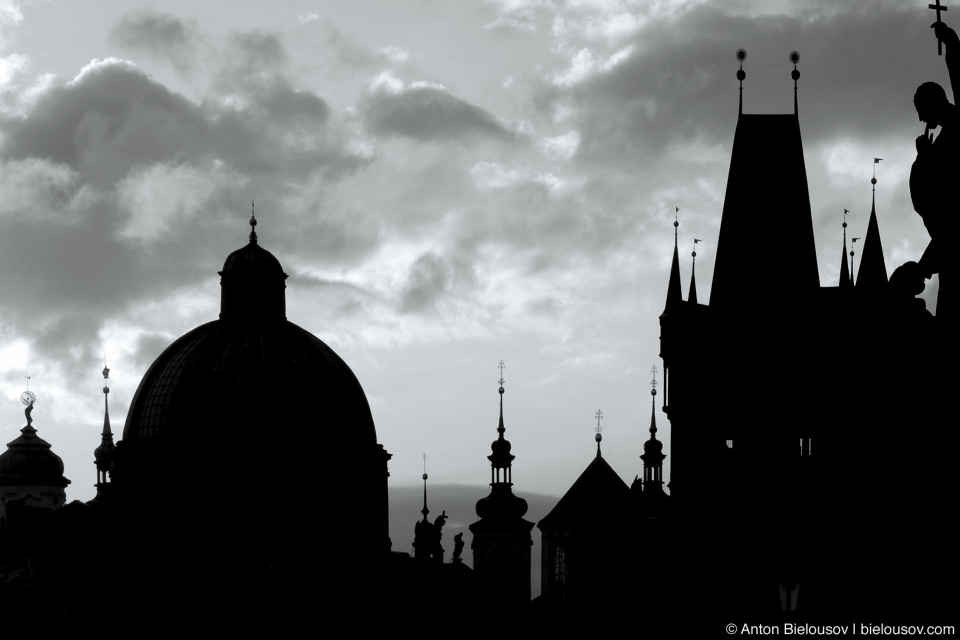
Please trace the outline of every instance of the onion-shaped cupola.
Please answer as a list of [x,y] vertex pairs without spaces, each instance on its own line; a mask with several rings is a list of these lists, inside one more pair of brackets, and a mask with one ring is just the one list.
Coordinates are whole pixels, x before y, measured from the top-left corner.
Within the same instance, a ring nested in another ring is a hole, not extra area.
[[[17,498],[2,489],[8,488],[23,487],[30,493],[34,487],[39,490],[46,488],[58,489],[61,497],[64,489],[71,482],[63,476],[64,466],[62,459],[52,451],[50,444],[37,435],[37,431],[32,425],[32,412],[36,398],[32,392],[26,391],[21,396],[21,402],[26,405],[25,414],[28,423],[21,430],[21,435],[7,445],[7,451],[0,455],[0,490],[8,498]],[[60,506],[63,502],[62,498],[57,503],[44,506]]]
[[512,462],[515,457],[511,452],[511,444],[504,436],[505,430],[503,416],[503,408],[504,380],[502,375],[504,364],[501,360],[500,365],[501,376],[499,380],[500,408],[499,424],[497,429],[499,437],[491,445],[492,453],[488,457],[491,463],[491,494],[477,502],[476,511],[481,518],[520,518],[526,513],[528,506],[525,500],[516,496],[512,492]]
[[287,277],[280,263],[273,254],[259,246],[256,230],[257,221],[253,212],[250,219],[251,230],[248,244],[228,255],[221,272],[221,306],[220,319],[231,322],[259,322],[281,321],[286,319],[285,302],[285,281]]

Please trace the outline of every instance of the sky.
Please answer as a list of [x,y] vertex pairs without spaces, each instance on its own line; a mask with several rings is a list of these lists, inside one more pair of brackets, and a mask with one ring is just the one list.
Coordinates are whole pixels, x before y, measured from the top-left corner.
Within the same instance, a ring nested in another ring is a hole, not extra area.
[[[246,244],[251,201],[255,199],[260,244],[278,257],[287,274],[287,317],[325,341],[351,366],[368,396],[380,443],[391,453],[391,485],[418,485],[425,461],[432,482],[485,485],[498,419],[498,362],[503,359],[505,436],[513,442],[515,491],[561,496],[595,455],[595,412],[602,410],[603,455],[628,484],[641,472],[642,443],[649,437],[651,365],[658,365],[659,327],[673,247],[674,213],[679,208],[679,241],[685,297],[696,237],[698,300],[707,302],[737,112],[736,49],[745,48],[744,113],[788,113],[793,109],[790,51],[800,51],[799,107],[821,285],[837,285],[845,207],[850,237],[865,236],[876,156],[877,210],[887,270],[919,257],[929,238],[912,208],[907,182],[922,129],[911,100],[924,80],[950,86],[943,58],[938,56],[927,3],[871,1],[430,0],[256,1],[0,0],[0,444],[12,441],[25,423],[18,395],[28,387],[38,396],[33,424],[65,462],[69,501],[95,496],[93,454],[103,424],[103,359],[111,369],[110,415],[118,439],[134,392],[149,365],[175,338],[219,315],[219,271],[228,253]],[[749,395],[752,372],[730,362],[729,394]],[[837,326],[851,346],[842,361],[856,365],[857,327]],[[669,424],[658,408],[657,417],[670,474]],[[761,250],[770,268],[777,266],[776,238]],[[283,394],[285,372],[276,370],[269,393]],[[322,406],[337,399],[318,396],[291,400]],[[329,425],[332,441],[351,424]],[[924,295],[935,308],[935,281]]]

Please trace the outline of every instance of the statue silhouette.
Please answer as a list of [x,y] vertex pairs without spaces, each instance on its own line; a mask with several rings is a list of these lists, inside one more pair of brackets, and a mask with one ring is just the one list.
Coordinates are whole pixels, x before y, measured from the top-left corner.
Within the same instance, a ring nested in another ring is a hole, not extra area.
[[[919,263],[921,274],[928,279],[934,273],[940,273],[940,286],[937,304],[937,315],[943,318],[955,317],[953,295],[955,268],[947,258],[945,246],[957,227],[958,205],[953,185],[960,174],[960,110],[948,101],[944,89],[936,83],[926,82],[919,86],[913,99],[919,120],[926,123],[925,133],[916,139],[917,157],[911,169],[910,187],[914,208],[922,218],[931,240]],[[932,24],[936,37],[948,48],[945,56],[954,96],[960,85],[960,38],[954,30],[941,21]],[[932,130],[939,126],[941,130],[934,141]]]

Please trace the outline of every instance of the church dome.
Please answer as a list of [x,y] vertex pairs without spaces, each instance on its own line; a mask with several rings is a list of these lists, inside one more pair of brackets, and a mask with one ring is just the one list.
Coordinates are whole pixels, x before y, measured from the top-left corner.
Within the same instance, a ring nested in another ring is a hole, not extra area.
[[169,497],[200,505],[216,496],[217,504],[268,503],[279,509],[301,507],[324,479],[349,478],[349,487],[328,499],[346,510],[349,500],[362,507],[376,501],[373,494],[385,493],[385,463],[389,456],[378,443],[372,415],[363,388],[347,364],[326,343],[285,318],[285,278],[279,260],[260,246],[253,230],[248,245],[228,255],[221,272],[221,318],[197,327],[172,343],[147,370],[132,400],[111,471],[118,491],[138,502],[146,495]]
[[0,455],[0,486],[23,485],[64,487],[71,482],[63,477],[64,467],[62,459],[51,450],[51,445],[38,436],[35,428],[28,424],[21,431],[21,435],[7,445],[8,449]]

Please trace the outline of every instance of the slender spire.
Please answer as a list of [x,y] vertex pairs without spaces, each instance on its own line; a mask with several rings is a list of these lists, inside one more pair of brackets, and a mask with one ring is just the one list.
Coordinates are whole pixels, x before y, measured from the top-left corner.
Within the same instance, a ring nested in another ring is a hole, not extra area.
[[862,239],[861,237],[854,237],[851,241],[851,249],[849,253],[850,257],[850,277],[851,287],[855,284],[854,272],[855,262],[855,251],[854,247],[856,242]]
[[882,159],[874,157],[874,174],[871,180],[872,188],[872,207],[862,253],[860,270],[858,276],[857,287],[876,291],[885,286],[888,281],[879,229],[875,207],[875,191],[877,182],[876,175],[876,166]]
[[675,222],[673,223],[675,228],[675,244],[668,285],[668,289],[664,312],[665,313],[675,310],[682,300],[679,260],[678,243],[678,216],[679,208],[675,207]]
[[503,398],[504,390],[503,383],[504,385],[503,372],[505,365],[501,359],[498,364],[498,368],[500,372],[500,377],[498,381],[499,387],[498,391],[500,396],[499,419],[498,431],[499,439],[503,440],[505,431],[503,416]]
[[794,80],[794,115],[798,115],[798,95],[797,82],[800,76],[800,73],[797,69],[797,64],[800,59],[800,54],[796,51],[792,51],[789,56],[789,61],[795,65],[790,77]]
[[102,372],[104,383],[103,387],[104,401],[104,424],[102,433],[101,444],[94,450],[95,462],[97,473],[97,498],[102,497],[105,487],[110,481],[109,477],[112,467],[112,459],[115,446],[109,418],[108,395],[110,391],[108,383],[110,371],[106,363]]
[[703,242],[699,239],[694,239],[694,248],[691,254],[692,258],[692,268],[690,286],[688,298],[688,303],[695,305],[698,303],[696,286],[695,275],[695,260],[697,255],[696,248],[697,243]]
[[597,420],[597,424],[594,429],[596,433],[595,438],[597,445],[597,457],[601,457],[601,451],[600,444],[602,440],[602,434],[601,436],[602,428],[600,422],[603,417],[602,412],[599,408],[594,416]]
[[847,263],[847,250],[846,235],[847,223],[845,219],[849,211],[844,208],[843,213],[844,219],[842,224],[843,232],[843,244],[841,258],[840,277],[839,286],[842,288],[848,288],[852,287],[852,282]]
[[745,49],[739,48],[736,53],[736,57],[740,64],[740,67],[736,75],[739,82],[739,102],[738,115],[742,115],[742,83],[746,76],[745,72],[743,70],[743,62],[747,56]]
[[108,398],[109,390],[108,381],[110,369],[105,365],[102,373],[104,380],[103,390],[105,406],[104,419],[104,423],[102,435],[105,441],[108,437],[112,443],[112,433],[109,416]]
[[426,469],[425,462],[427,457],[424,451],[423,456],[423,467],[424,471],[422,477],[424,485],[423,492],[423,507],[421,511],[425,522],[429,513],[429,510],[427,506],[427,484],[428,474],[426,473]]
[[652,378],[651,383],[651,407],[650,438],[644,445],[644,453],[640,456],[643,462],[644,470],[644,476],[643,489],[645,494],[651,491],[662,491],[662,461],[666,456],[662,454],[663,444],[655,438],[657,433],[655,401],[657,381],[656,376],[657,368],[654,364],[651,368]]
[[251,216],[250,221],[251,231],[249,237],[249,242],[252,244],[258,244],[258,237],[256,231],[257,221],[255,217],[255,204],[253,200],[251,202]]

